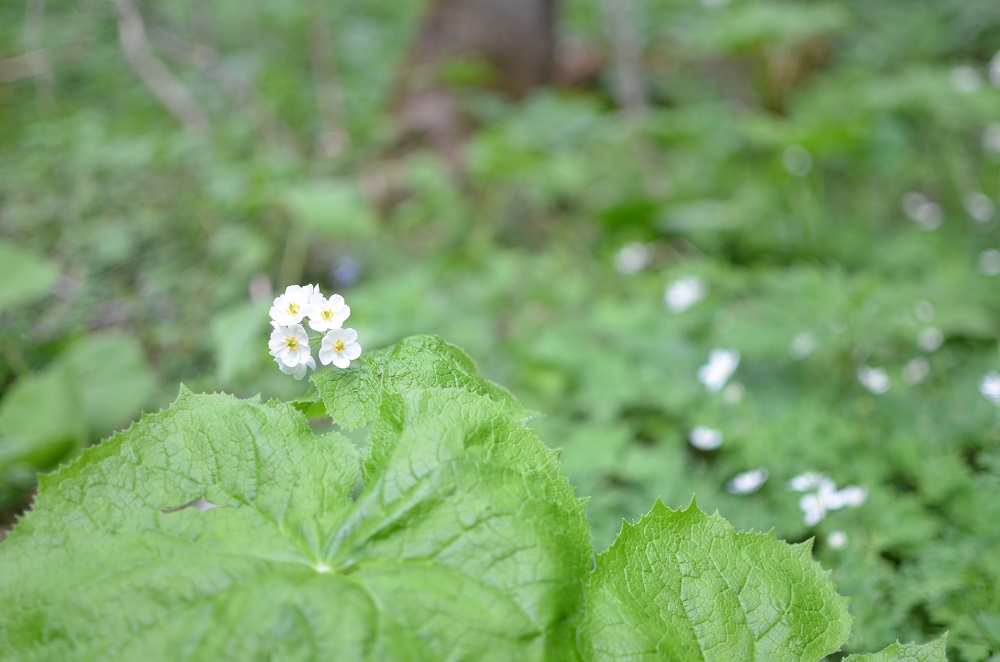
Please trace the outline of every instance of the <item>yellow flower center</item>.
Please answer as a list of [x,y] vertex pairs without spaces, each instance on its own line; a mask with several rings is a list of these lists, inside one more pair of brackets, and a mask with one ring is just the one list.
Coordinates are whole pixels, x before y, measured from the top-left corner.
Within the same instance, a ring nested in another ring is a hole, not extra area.
[[322,310],[322,317],[327,320],[331,319],[334,315],[332,309],[328,308]]
[[345,350],[345,344],[342,339],[338,339],[333,346],[334,351],[340,353]]
[[286,347],[292,350],[297,350],[299,346],[298,340],[294,337],[287,337],[285,343]]
[[288,305],[288,313],[294,315],[298,314],[300,309],[300,305],[291,301]]

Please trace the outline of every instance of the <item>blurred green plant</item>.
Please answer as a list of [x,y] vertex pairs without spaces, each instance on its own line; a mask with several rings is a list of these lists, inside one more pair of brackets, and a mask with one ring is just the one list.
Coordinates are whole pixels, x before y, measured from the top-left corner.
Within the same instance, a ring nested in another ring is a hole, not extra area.
[[[208,141],[191,139],[135,78],[120,54],[110,3],[47,3],[42,21],[19,5],[0,6],[0,59],[47,48],[50,72],[0,85],[0,450],[0,491],[7,504],[24,496],[37,470],[51,468],[172,395],[159,387],[183,381],[193,388],[293,398],[302,393],[276,369],[263,348],[268,329],[256,324],[276,282],[321,282],[349,295],[359,333],[377,347],[414,333],[436,332],[471,350],[487,375],[513,387],[530,408],[550,413],[533,424],[541,437],[562,448],[562,464],[582,495],[591,495],[587,513],[598,550],[611,544],[623,518],[637,519],[658,496],[673,509],[697,499],[741,528],[772,529],[791,542],[816,537],[816,554],[852,601],[855,628],[846,650],[876,650],[899,638],[924,641],[948,631],[952,659],[981,661],[1000,654],[997,506],[1000,501],[1000,410],[981,388],[985,374],[1000,369],[1000,222],[1000,96],[990,64],[1000,37],[1000,6],[987,0],[790,2],[635,0],[634,7],[653,106],[627,121],[613,108],[602,80],[586,91],[541,93],[519,105],[478,97],[470,109],[483,126],[465,145],[466,178],[458,183],[432,154],[400,151],[387,111],[395,71],[413,30],[418,4],[383,1],[257,6],[228,0],[197,8],[158,2],[142,3],[152,48],[200,102],[213,127]],[[807,525],[788,480],[810,470],[867,490],[866,502]],[[563,2],[566,42],[603,40],[605,20],[596,2]],[[726,387],[711,393],[698,380],[699,369],[716,348],[739,350],[741,362]],[[89,396],[66,374],[92,373],[106,390],[104,413],[81,406]],[[767,468],[767,480],[753,494],[732,494],[726,487],[735,475]],[[704,290],[684,307],[664,289],[694,278]],[[722,435],[715,451],[692,446],[692,431],[701,426]],[[319,91],[332,88],[340,102],[319,108]],[[332,39],[317,50],[315,25],[323,23]],[[326,47],[334,73],[313,65]]]

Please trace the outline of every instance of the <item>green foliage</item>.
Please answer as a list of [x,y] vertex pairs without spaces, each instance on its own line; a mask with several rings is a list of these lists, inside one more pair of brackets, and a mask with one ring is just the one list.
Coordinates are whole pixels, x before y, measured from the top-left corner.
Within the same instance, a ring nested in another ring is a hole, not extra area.
[[838,650],[851,630],[845,599],[838,596],[825,574],[811,558],[809,545],[790,546],[762,533],[737,533],[719,515],[708,516],[693,505],[685,511],[671,511],[657,501],[652,511],[635,525],[624,525],[618,539],[600,558],[586,593],[586,614],[581,633],[591,659],[677,660],[696,659],[730,660],[819,659]]
[[[976,388],[986,372],[999,369],[1000,290],[990,251],[999,251],[1000,93],[988,75],[1000,36],[1000,4],[992,0],[704,0],[634,0],[632,7],[650,107],[626,118],[614,105],[615,68],[605,61],[595,80],[572,91],[545,89],[518,103],[461,90],[474,129],[460,148],[465,173],[459,178],[435,154],[398,139],[389,110],[422,2],[245,3],[139,3],[151,51],[203,107],[213,126],[209,139],[193,140],[141,82],[122,56],[111,3],[0,4],[0,80],[22,53],[44,54],[50,72],[0,84],[0,527],[7,530],[35,484],[35,474],[70,460],[127,421],[170,402],[176,384],[291,401],[311,419],[325,416],[321,397],[278,372],[264,348],[271,290],[306,281],[346,295],[364,348],[385,346],[411,334],[436,333],[471,350],[487,376],[514,389],[526,406],[507,404],[515,420],[543,410],[530,426],[561,451],[561,464],[580,494],[590,495],[587,516],[598,551],[611,545],[623,519],[638,520],[658,497],[673,510],[697,501],[735,524],[797,543],[815,537],[815,555],[850,602],[854,625],[845,652],[878,650],[896,639],[928,641],[945,634],[951,659],[982,662],[1000,654],[1000,529],[1000,415]],[[573,63],[614,51],[602,2],[561,1],[560,49]],[[809,469],[867,490],[867,501],[807,527],[787,480]],[[318,377],[339,420],[361,426],[345,435],[360,445],[385,398],[354,404],[342,394],[376,381],[381,354],[339,378]],[[743,359],[727,390],[709,394],[697,381],[698,369],[716,347],[738,349]],[[665,286],[690,275],[704,279],[708,296],[682,313],[663,306]],[[735,473],[767,467],[769,480],[753,495],[732,495],[725,486]],[[715,427],[725,439],[715,452],[698,451],[688,441],[695,426]],[[877,396],[858,383],[864,365],[885,369],[890,389]],[[457,86],[485,78],[471,59],[445,75]],[[105,348],[88,364],[76,348],[111,336],[122,351]],[[936,205],[922,223],[904,203],[914,192]],[[634,272],[615,267],[624,247],[642,256]],[[484,386],[480,396],[506,401]],[[71,371],[91,376],[83,387]]]
[[386,397],[397,393],[420,389],[460,388],[488,397],[507,408],[515,419],[522,421],[531,415],[506,390],[481,378],[474,363],[462,350],[434,336],[417,336],[404,339],[391,347],[365,354],[356,367],[348,371],[333,370],[318,372],[313,378],[326,409],[335,422],[349,430],[372,423],[386,407]]
[[[325,659],[664,659],[816,659],[839,648],[849,631],[846,603],[811,558],[808,545],[789,546],[761,533],[736,534],[727,522],[696,509],[673,513],[660,504],[638,524],[625,526],[617,543],[599,557],[594,574],[583,506],[562,474],[556,452],[541,444],[515,412],[510,394],[478,377],[468,356],[440,340],[420,336],[369,356],[362,380],[316,380],[334,414],[371,427],[362,455],[336,431],[315,437],[302,414],[284,403],[194,394],[184,388],[171,408],[144,419],[43,479],[35,505],[0,548],[0,653],[6,659],[143,659],[154,658]],[[885,652],[879,659],[907,659],[908,649]],[[358,419],[350,401],[372,403]]]
[[28,251],[6,241],[0,241],[0,313],[6,310],[42,297],[50,291],[57,278],[57,271],[53,265]]
[[5,393],[0,405],[0,504],[12,500],[25,485],[30,485],[35,471],[49,469],[77,454],[88,440],[105,436],[129,421],[133,414],[148,404],[155,387],[154,379],[138,344],[132,339],[117,332],[83,338],[70,345],[45,369],[21,378]]
[[853,655],[846,657],[848,661],[852,660],[858,662],[888,662],[892,661],[905,662],[936,662],[945,660],[945,640],[943,639],[924,645],[894,643],[881,652],[863,655]]

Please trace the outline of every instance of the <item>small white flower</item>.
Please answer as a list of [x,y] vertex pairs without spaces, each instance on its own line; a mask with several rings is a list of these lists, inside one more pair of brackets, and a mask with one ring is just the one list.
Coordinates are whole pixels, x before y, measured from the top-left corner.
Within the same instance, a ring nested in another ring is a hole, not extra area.
[[311,285],[302,286],[296,285],[289,285],[283,294],[276,298],[269,312],[271,319],[283,325],[299,324],[308,312],[309,300],[312,295],[319,292],[318,287]]
[[344,322],[350,316],[350,307],[345,305],[345,300],[340,294],[334,294],[328,299],[316,291],[310,298],[307,313],[309,317],[309,325],[314,331],[321,332],[341,328]]
[[787,172],[792,175],[799,178],[807,176],[812,168],[813,160],[809,151],[799,145],[792,145],[785,149],[782,155],[782,163]]
[[986,127],[982,134],[981,141],[984,151],[990,154],[996,154],[1000,153],[1000,124],[991,124]]
[[271,322],[273,329],[269,343],[270,354],[286,366],[293,368],[303,364],[308,364],[312,358],[307,332],[300,324],[282,325],[275,321]]
[[717,392],[723,388],[738,367],[740,360],[740,353],[734,350],[716,349],[711,352],[708,363],[700,368],[698,374],[699,381],[711,392]]
[[877,395],[883,394],[889,390],[890,386],[890,382],[888,374],[884,369],[862,365],[857,372],[857,377],[860,383],[870,392]]
[[939,205],[929,200],[922,192],[910,192],[904,195],[901,208],[908,217],[926,230],[935,230],[943,223],[943,214]]
[[733,477],[727,484],[727,491],[732,494],[737,495],[745,495],[753,493],[759,490],[767,480],[768,471],[765,467],[759,469],[743,472]]
[[963,199],[963,203],[966,211],[972,219],[980,223],[987,223],[993,219],[996,211],[996,206],[992,199],[980,192],[976,192],[965,195]]
[[694,448],[705,451],[714,450],[720,447],[723,441],[723,435],[720,430],[699,426],[691,430],[689,441]]
[[804,523],[808,526],[814,526],[824,518],[829,511],[836,510],[846,507],[855,508],[863,504],[867,497],[867,491],[857,486],[850,486],[838,491],[835,482],[825,476],[819,480],[817,492],[810,494],[806,494],[800,500],[799,505],[804,514]]
[[982,252],[979,257],[979,270],[983,275],[990,276],[1000,275],[1000,250],[994,249],[989,249]]
[[276,357],[275,361],[282,373],[293,376],[297,380],[302,380],[310,369],[315,370],[316,366],[315,359],[310,355],[307,361],[296,366],[287,366]]
[[704,298],[707,293],[707,287],[703,280],[697,277],[691,276],[674,281],[666,288],[664,296],[665,303],[672,312],[678,313],[684,311]]
[[919,300],[914,306],[914,313],[916,317],[920,322],[929,323],[935,318],[936,310],[931,302],[924,300]]
[[915,385],[921,383],[928,377],[930,370],[930,366],[927,360],[922,357],[918,357],[911,360],[904,365],[902,371],[904,380],[911,385]]
[[984,376],[980,382],[979,387],[980,393],[994,404],[1000,407],[1000,373],[995,371],[991,371]]
[[965,65],[956,67],[951,72],[951,82],[953,89],[962,94],[972,94],[978,91],[982,85],[982,80],[979,72],[975,67]]
[[808,332],[803,332],[796,336],[791,343],[789,350],[792,357],[797,360],[802,360],[811,354],[815,349],[817,345],[817,340],[815,334]]
[[845,548],[848,542],[847,534],[841,530],[837,530],[831,532],[827,538],[827,544],[831,549],[838,550]]
[[626,245],[619,249],[615,255],[614,262],[616,270],[625,275],[630,275],[636,273],[649,265],[651,258],[651,253],[649,248],[646,244],[635,242]]
[[722,391],[722,398],[725,403],[729,405],[735,405],[740,403],[745,396],[745,388],[738,382],[734,382],[726,385],[726,386]]
[[360,356],[362,349],[357,342],[357,333],[353,328],[329,330],[323,338],[319,355],[321,363],[325,365],[332,363],[338,368],[345,369],[349,367],[351,361],[356,359]]
[[918,343],[921,349],[926,352],[933,352],[940,348],[944,340],[943,332],[938,327],[928,327],[920,332],[918,339]]
[[829,510],[834,509],[831,502],[835,500],[836,487],[835,483],[827,477],[819,482],[817,493],[804,495],[800,500],[799,505],[804,514],[804,521],[807,526],[813,526],[823,519]]
[[820,485],[823,481],[829,478],[823,473],[809,471],[794,477],[787,483],[788,490],[802,492],[810,490]]
[[996,87],[1000,88],[1000,51],[997,51],[992,57],[988,66],[988,77],[991,83]]

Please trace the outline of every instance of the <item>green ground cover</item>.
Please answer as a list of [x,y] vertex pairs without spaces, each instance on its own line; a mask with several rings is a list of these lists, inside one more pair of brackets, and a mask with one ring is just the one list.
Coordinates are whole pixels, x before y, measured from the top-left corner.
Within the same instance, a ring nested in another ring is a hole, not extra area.
[[[653,106],[643,116],[626,118],[614,109],[606,79],[587,91],[542,91],[519,107],[471,90],[465,102],[484,127],[467,143],[467,179],[458,185],[431,154],[397,151],[386,107],[394,72],[412,37],[418,7],[382,1],[250,7],[240,2],[144,5],[151,40],[211,118],[211,138],[191,139],[138,81],[120,54],[111,4],[49,2],[42,22],[26,22],[23,5],[0,6],[0,58],[48,47],[55,73],[0,85],[0,507],[10,514],[34,485],[34,477],[175,397],[178,381],[195,390],[294,398],[308,389],[279,372],[265,350],[269,301],[289,283],[315,282],[346,296],[366,351],[415,333],[433,333],[468,350],[484,374],[545,415],[531,424],[555,448],[578,496],[590,496],[586,513],[599,551],[659,498],[668,506],[717,510],[739,529],[771,530],[790,543],[816,537],[814,553],[850,603],[855,626],[845,651],[880,650],[895,640],[927,642],[947,631],[950,658],[980,661],[1000,655],[1000,389],[988,377],[1000,371],[1000,59],[1000,8],[991,2],[733,2],[721,6],[649,0],[635,3]],[[310,25],[327,24],[340,102],[333,125],[319,114]],[[863,491],[855,507],[812,509],[788,482],[809,471]],[[599,3],[565,1],[563,42],[604,40]],[[716,391],[698,378],[718,348],[740,353],[738,367]],[[210,45],[226,67],[204,68],[170,50],[171,39]],[[213,76],[251,81],[255,103],[238,103]],[[733,494],[733,477],[764,468],[767,480],[751,494]],[[271,139],[262,117],[278,118],[292,139]],[[384,188],[402,191],[382,206]]]

